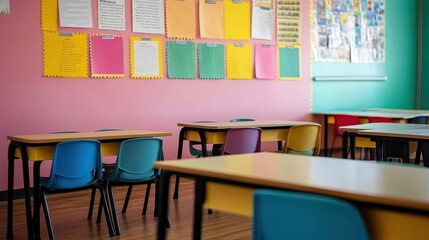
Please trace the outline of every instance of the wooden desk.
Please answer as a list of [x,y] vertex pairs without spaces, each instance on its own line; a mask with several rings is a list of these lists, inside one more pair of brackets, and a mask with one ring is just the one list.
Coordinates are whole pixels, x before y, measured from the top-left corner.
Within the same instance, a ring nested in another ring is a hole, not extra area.
[[407,167],[380,163],[332,158],[261,152],[252,154],[219,156],[205,158],[204,161],[193,159],[177,161],[167,161],[155,163],[155,168],[162,169],[160,204],[160,213],[158,227],[158,239],[165,239],[165,225],[167,221],[169,185],[170,176],[178,173],[195,179],[194,226],[194,239],[201,239],[202,212],[203,206],[218,210],[253,216],[253,191],[257,188],[268,188],[306,192],[326,195],[344,199],[350,201],[359,208],[365,221],[372,239],[427,239],[427,232],[425,226],[429,225],[429,189],[427,183],[429,176],[429,171],[423,168]]
[[318,115],[323,115],[324,119],[324,155],[328,157],[328,124],[335,124],[335,115],[350,115],[357,116],[361,119],[361,123],[367,123],[367,117],[381,117],[392,118],[395,122],[402,123],[407,123],[409,119],[422,116],[429,116],[429,111],[419,110],[394,109],[368,109],[363,111],[336,111],[316,112],[312,113]]
[[[35,210],[39,200],[40,166],[43,160],[52,160],[57,143],[68,140],[83,139],[92,139],[101,141],[101,152],[102,156],[107,156],[116,155],[119,149],[119,145],[123,140],[144,137],[156,137],[171,136],[172,134],[168,132],[162,132],[135,130],[117,130],[113,131],[88,132],[70,133],[43,134],[10,136],[6,137],[11,141],[8,150],[8,206],[7,229],[7,239],[13,238],[13,224],[14,164],[14,159],[22,159],[24,187],[27,227],[28,238],[32,239],[34,234],[34,238],[39,239],[40,231],[39,221],[36,220],[34,226],[32,222],[31,209],[29,171],[29,161],[34,161],[33,170],[33,191],[34,195],[33,208]],[[34,218],[39,220],[39,211],[34,210]]]
[[[343,158],[347,158],[347,139],[350,139],[350,147],[352,154],[352,158],[354,158],[354,138],[358,136],[359,137],[366,137],[376,141],[377,160],[382,160],[380,148],[381,149],[382,141],[387,140],[396,140],[415,141],[420,142],[425,141],[429,141],[429,124],[411,124],[389,123],[368,123],[364,124],[347,126],[340,127],[340,129],[344,131],[343,148]],[[418,163],[420,160],[420,154],[416,154],[416,162]],[[418,149],[420,144],[419,144],[417,145]],[[417,152],[420,152],[419,148]]]

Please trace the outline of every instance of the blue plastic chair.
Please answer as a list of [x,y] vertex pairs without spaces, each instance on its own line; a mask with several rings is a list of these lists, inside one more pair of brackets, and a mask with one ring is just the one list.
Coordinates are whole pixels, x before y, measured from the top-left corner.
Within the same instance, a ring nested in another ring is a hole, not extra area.
[[228,130],[225,140],[221,150],[221,155],[234,154],[252,153],[256,152],[260,152],[261,146],[261,128],[237,128]]
[[[143,207],[142,215],[146,215],[147,206],[149,198],[151,185],[152,183],[156,183],[156,189],[158,189],[159,175],[159,171],[153,168],[155,161],[163,160],[162,140],[155,138],[138,138],[123,141],[121,144],[116,162],[113,171],[104,172],[104,186],[107,190],[109,196],[114,227],[115,227],[117,236],[120,234],[120,229],[116,209],[116,205],[112,186],[129,186],[124,206],[127,206],[130,198],[133,185],[142,184],[147,184],[144,206]],[[155,197],[155,206],[154,215],[157,216],[158,197],[156,192]],[[99,207],[97,222],[99,222],[101,217],[101,210]]]
[[313,194],[294,192],[261,189],[254,192],[253,240],[266,240],[289,239],[311,240],[315,239],[320,240],[365,240],[370,239],[363,220],[359,212],[355,206],[348,202],[343,200],[331,197]]
[[111,218],[104,190],[101,185],[102,177],[102,167],[100,153],[100,142],[95,140],[70,140],[57,144],[51,168],[51,172],[49,177],[41,177],[40,183],[41,187],[40,193],[41,199],[38,209],[40,209],[40,205],[42,205],[44,210],[46,223],[50,239],[54,239],[54,235],[47,200],[46,193],[57,193],[77,191],[91,187],[98,188],[101,196],[101,204],[104,208],[110,236],[114,236]]
[[251,121],[255,121],[255,119],[251,118],[233,118],[235,119],[231,119],[230,122],[236,122]]

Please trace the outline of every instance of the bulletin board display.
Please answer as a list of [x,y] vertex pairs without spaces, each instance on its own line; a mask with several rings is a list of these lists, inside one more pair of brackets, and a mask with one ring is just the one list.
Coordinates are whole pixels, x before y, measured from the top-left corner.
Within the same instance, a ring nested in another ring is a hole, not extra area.
[[[272,80],[300,80],[300,50],[300,13],[301,1],[251,0],[166,0],[162,1],[144,0],[132,0],[130,4],[124,0],[103,1],[99,0],[41,0],[41,28],[44,39],[44,53],[55,53],[54,46],[60,46],[57,54],[44,55],[44,67],[43,76],[48,77],[66,77],[121,78],[126,76],[124,64],[129,64],[130,78],[141,79],[210,79],[251,80],[255,79]],[[75,64],[73,71],[63,72],[64,67],[71,61],[79,61],[79,65]],[[296,49],[296,54],[284,53],[285,44],[290,49]],[[79,54],[70,55],[70,51],[80,50]],[[78,35],[86,38],[77,40]],[[67,36],[68,46],[64,45]],[[87,53],[81,54],[84,49]]]

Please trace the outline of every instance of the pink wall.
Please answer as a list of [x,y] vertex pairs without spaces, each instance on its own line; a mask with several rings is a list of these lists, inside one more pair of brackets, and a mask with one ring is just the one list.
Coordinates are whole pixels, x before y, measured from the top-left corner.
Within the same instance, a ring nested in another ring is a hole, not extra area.
[[[188,122],[198,120],[213,120],[226,121],[235,117],[250,117],[259,119],[310,120],[311,91],[310,68],[308,4],[303,3],[302,66],[302,81],[255,80],[245,81],[221,80],[174,80],[170,79],[152,80],[138,80],[129,78],[128,36],[136,34],[131,34],[131,1],[127,1],[127,32],[117,32],[124,36],[126,78],[112,79],[82,79],[48,78],[42,77],[43,64],[42,47],[42,39],[40,27],[40,1],[11,1],[11,15],[0,15],[0,114],[0,191],[7,190],[7,161],[8,135],[30,134],[69,130],[88,131],[104,128],[138,129],[168,131],[173,132],[173,136],[164,138],[166,159],[174,159],[176,155],[179,128],[176,122]],[[15,188],[22,188],[21,162],[16,160],[15,171]],[[43,173],[47,175],[49,163],[43,163]],[[93,0],[94,15],[97,6]],[[90,32],[102,33],[95,28]],[[267,149],[275,145],[265,145]]]

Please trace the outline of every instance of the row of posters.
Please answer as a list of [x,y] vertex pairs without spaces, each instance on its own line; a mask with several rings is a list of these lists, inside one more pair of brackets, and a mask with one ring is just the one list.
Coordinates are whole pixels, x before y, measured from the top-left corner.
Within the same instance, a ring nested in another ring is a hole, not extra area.
[[0,0],[0,14],[10,14],[10,4],[9,0]]
[[385,0],[313,0],[311,7],[311,16],[312,36],[311,43],[313,59],[317,61],[334,61],[360,63],[385,62]]

